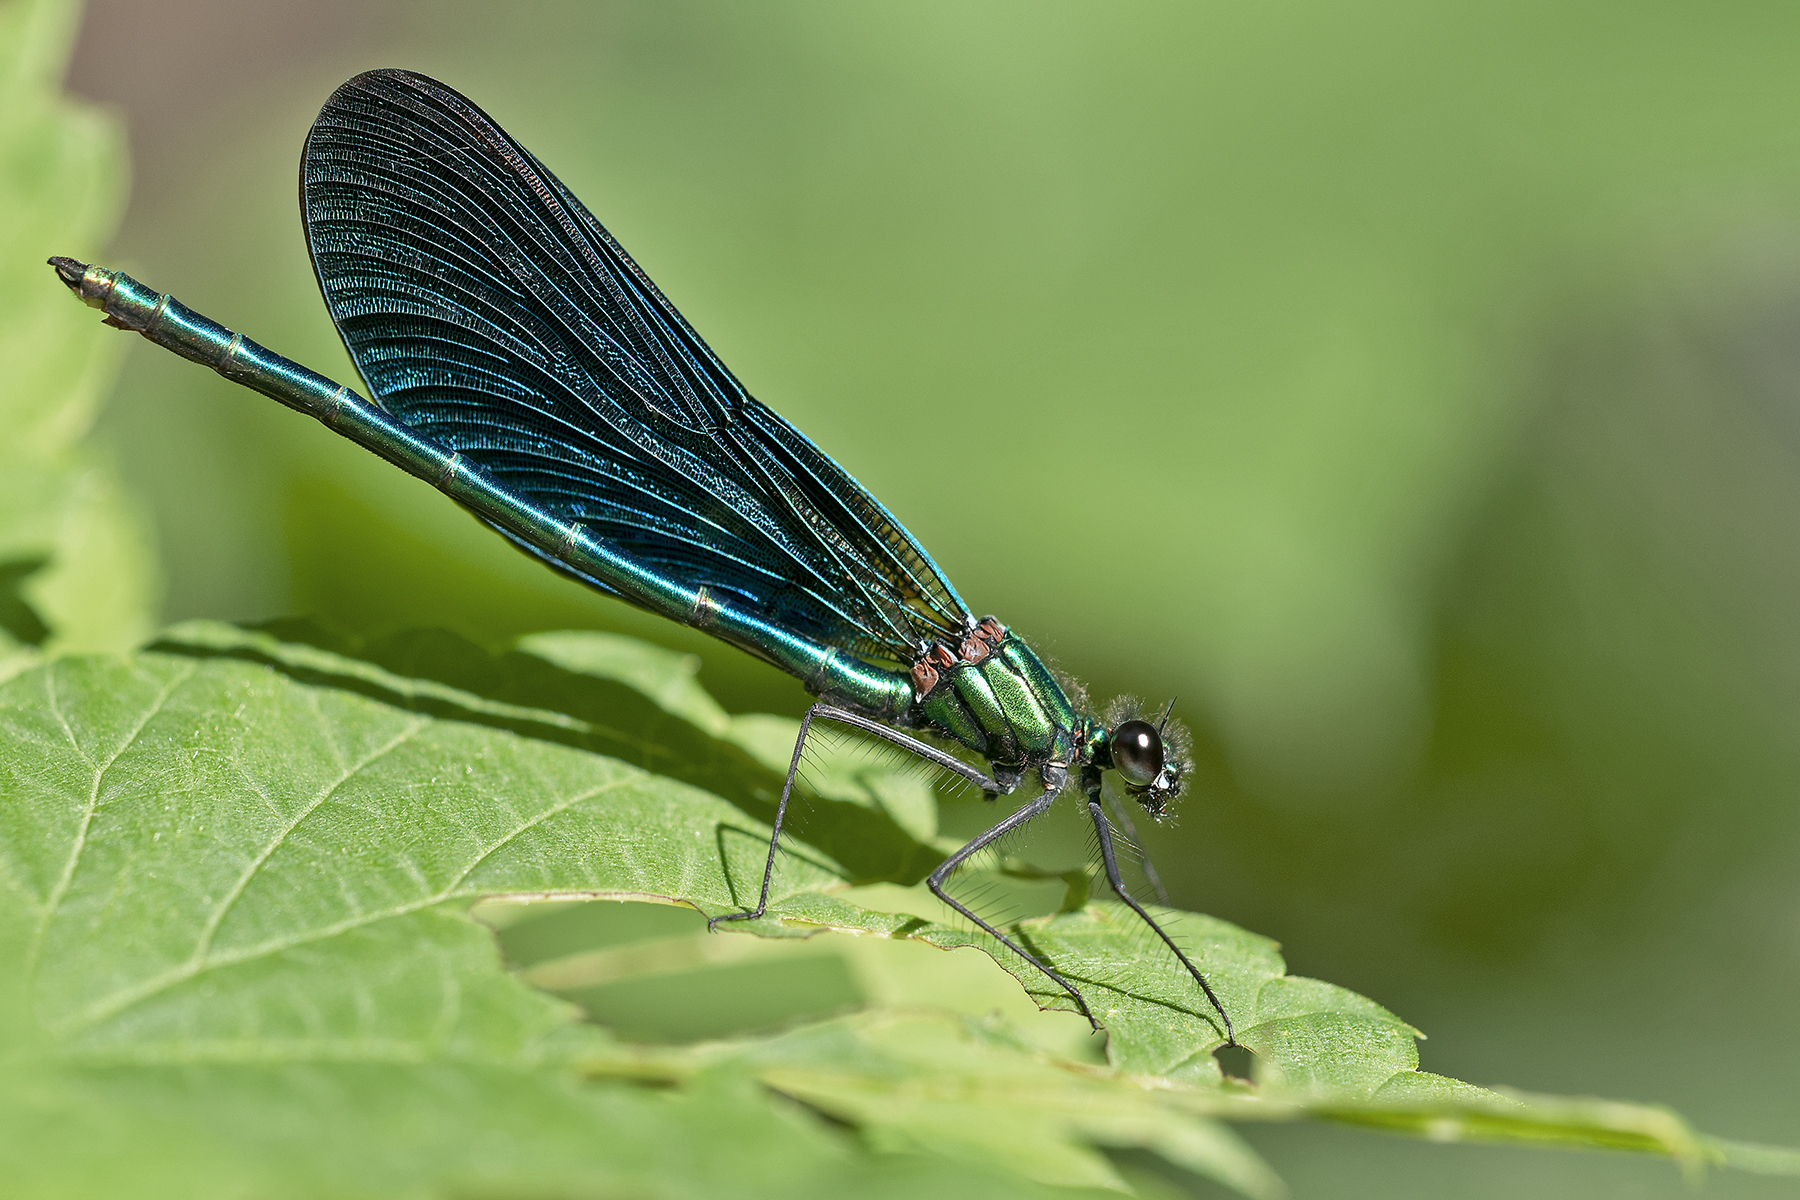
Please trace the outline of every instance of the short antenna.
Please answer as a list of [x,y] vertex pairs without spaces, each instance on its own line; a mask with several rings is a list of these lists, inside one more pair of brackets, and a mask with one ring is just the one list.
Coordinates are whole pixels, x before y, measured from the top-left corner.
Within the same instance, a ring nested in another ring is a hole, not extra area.
[[1158,731],[1159,735],[1163,732],[1172,710],[1175,699],[1171,698],[1166,706],[1158,724]]

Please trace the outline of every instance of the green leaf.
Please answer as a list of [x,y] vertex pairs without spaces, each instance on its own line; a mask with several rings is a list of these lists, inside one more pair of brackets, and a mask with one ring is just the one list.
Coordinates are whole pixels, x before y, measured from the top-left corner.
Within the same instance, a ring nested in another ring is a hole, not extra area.
[[[105,1190],[129,1179],[133,1192],[385,1195],[487,1186],[787,1194],[927,1186],[957,1194],[1028,1194],[999,1176],[906,1159],[876,1172],[829,1130],[773,1107],[729,1069],[675,1098],[622,1085],[580,1085],[568,1064],[605,1047],[606,1035],[502,969],[490,934],[465,915],[477,895],[546,893],[679,898],[717,911],[735,906],[730,876],[760,872],[762,827],[722,798],[573,746],[492,726],[539,719],[512,706],[417,679],[405,705],[337,685],[360,675],[367,690],[404,682],[369,665],[290,645],[289,657],[312,661],[313,680],[222,653],[61,660],[20,673],[0,689],[0,873],[10,920],[7,1118],[34,1136],[10,1143],[7,1178],[39,1182],[38,1195]],[[835,880],[827,868],[796,858],[780,872],[780,892]],[[71,1153],[85,1139],[131,1147],[117,1156]],[[462,701],[468,721],[423,712]]]
[[[1257,1053],[1266,1079],[1296,1093],[1371,1095],[1399,1073],[1416,1070],[1415,1030],[1372,1002],[1329,984],[1287,976],[1275,944],[1215,918],[1163,909],[1158,918],[1203,968],[1238,1027],[1239,1040]],[[1136,916],[1121,904],[1100,902],[1009,926],[1021,943],[1047,957],[1082,988],[1109,1034],[1108,1053],[1113,1066],[1122,1071],[1216,1084],[1222,1076],[1211,1051],[1225,1042],[1220,1021],[1189,978],[1172,964]],[[943,949],[977,946],[1007,968],[1042,1007],[1074,1011],[1073,1001],[1040,973],[981,931],[938,923],[943,910],[930,896],[887,896],[904,911],[895,914],[811,889],[798,889],[771,908],[765,932],[834,931],[914,938]],[[695,698],[694,665],[670,654],[653,662],[619,636],[566,633],[528,638],[520,644],[597,678],[629,680],[647,696],[680,697],[673,704],[727,737],[743,738],[730,719]],[[772,769],[786,768],[798,723],[763,717],[768,733],[761,757]]]
[[[584,632],[530,634],[517,642],[517,649],[577,673],[615,681],[639,692],[670,713],[684,717],[696,727],[738,746],[776,775],[786,774],[798,734],[798,721],[762,714],[728,716],[696,681],[700,660],[620,635]],[[936,799],[927,781],[919,773],[895,773],[863,758],[856,744],[827,737],[817,741],[809,761],[808,781],[813,797],[880,809],[917,842],[930,842],[936,834]],[[935,865],[935,857],[922,865]]]
[[764,1040],[717,1044],[682,1051],[621,1051],[589,1062],[594,1073],[679,1080],[707,1066],[727,1062],[750,1067],[766,1085],[870,1131],[879,1144],[937,1151],[970,1161],[999,1162],[1029,1178],[1060,1185],[1124,1186],[1097,1146],[1146,1148],[1252,1196],[1278,1196],[1283,1189],[1271,1171],[1225,1127],[1208,1117],[1165,1103],[1162,1093],[1127,1077],[1058,1060],[1018,1037],[1004,1021],[885,1009],[812,1025]]
[[1195,1087],[1108,1071],[1053,1056],[1020,1039],[1000,1020],[890,1011],[858,1014],[772,1037],[677,1049],[613,1047],[588,1064],[595,1074],[677,1081],[727,1062],[750,1067],[765,1084],[889,1137],[1004,1161],[1022,1151],[1017,1169],[1039,1178],[1102,1180],[1105,1169],[1084,1147],[1095,1145],[1152,1148],[1171,1161],[1251,1195],[1277,1195],[1280,1184],[1217,1121],[1280,1121],[1314,1117],[1439,1141],[1556,1145],[1669,1155],[1692,1174],[1714,1164],[1772,1174],[1800,1174],[1800,1151],[1727,1142],[1698,1135],[1673,1113],[1660,1108],[1601,1100],[1503,1094],[1417,1071],[1403,1073],[1370,1097],[1264,1087]]
[[[606,755],[713,792],[759,820],[772,819],[798,724],[772,717],[726,718],[692,680],[693,667],[683,657],[614,635],[548,635],[524,640],[520,649],[493,654],[449,632],[421,630],[363,642],[304,622],[286,621],[252,631],[207,622],[180,626],[165,634],[159,646],[191,654],[231,656],[275,666],[302,680],[332,684],[423,713],[481,724]],[[920,879],[942,856],[886,811],[892,795],[916,790],[932,801],[923,783],[891,780],[846,752],[821,761],[816,796],[793,815],[793,832],[828,857],[828,868],[853,882]],[[761,874],[760,859],[753,877],[733,876],[752,898]],[[664,701],[685,694],[673,711]],[[562,659],[547,651],[560,643]]]
[[[496,654],[440,633],[363,643],[291,623],[277,631],[190,624],[132,658],[56,659],[0,683],[0,1025],[6,1040],[0,1119],[23,1134],[0,1153],[19,1194],[344,1195],[579,1189],[659,1194],[1036,1194],[1039,1188],[1123,1187],[1107,1150],[1142,1149],[1253,1196],[1276,1196],[1280,1182],[1220,1121],[1329,1119],[1430,1138],[1573,1144],[1665,1153],[1685,1163],[1791,1170],[1788,1152],[1707,1141],[1661,1110],[1588,1101],[1519,1100],[1416,1071],[1411,1028],[1371,1002],[1329,985],[1288,976],[1270,942],[1197,914],[1172,914],[1257,1052],[1256,1083],[1221,1079],[1208,1014],[1117,906],[1094,903],[1018,925],[1034,946],[1093,988],[1109,1026],[1106,1064],[1092,1055],[1085,1026],[1001,949],[934,920],[916,887],[868,884],[816,844],[780,858],[764,938],[706,934],[699,914],[740,909],[759,878],[768,828],[753,814],[776,776],[693,686],[686,661],[614,639],[566,635]],[[867,863],[925,853],[847,770],[839,807],[888,844]],[[556,996],[569,996],[664,1045],[629,1045]],[[716,1042],[675,1020],[680,1004],[732,1018]],[[786,1030],[775,998],[800,986]],[[847,816],[816,828],[841,838]]]

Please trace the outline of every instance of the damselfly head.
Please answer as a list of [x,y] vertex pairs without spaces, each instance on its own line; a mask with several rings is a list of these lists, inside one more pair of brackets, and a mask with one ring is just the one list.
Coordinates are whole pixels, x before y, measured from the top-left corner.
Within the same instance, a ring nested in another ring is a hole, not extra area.
[[1179,796],[1189,770],[1187,731],[1178,723],[1169,723],[1167,709],[1160,713],[1146,713],[1134,698],[1121,698],[1108,708],[1107,754],[1111,766],[1120,773],[1126,792],[1154,817],[1164,817],[1168,804]]

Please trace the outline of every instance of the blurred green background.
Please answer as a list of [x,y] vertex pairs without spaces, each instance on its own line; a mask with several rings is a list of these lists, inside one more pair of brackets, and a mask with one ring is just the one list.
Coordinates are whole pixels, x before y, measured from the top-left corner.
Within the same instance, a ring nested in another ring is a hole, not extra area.
[[[1096,692],[1174,696],[1202,746],[1201,783],[1151,844],[1178,900],[1282,940],[1292,968],[1368,993],[1428,1031],[1424,1067],[1478,1082],[1666,1102],[1725,1137],[1800,1143],[1800,803],[1800,8],[1771,4],[1049,4],[193,2],[106,0],[90,4],[68,82],[127,120],[136,179],[111,263],[326,374],[352,375],[311,279],[294,202],[299,145],[321,101],[354,71],[399,65],[439,76],[472,96],[582,196],[748,384],[855,473],[923,540],[978,611],[994,611]],[[801,688],[743,656],[569,585],[522,558],[433,493],[314,424],[136,341],[101,431],[158,528],[169,619],[315,613],[360,631],[442,624],[492,643],[537,628],[605,627],[705,654],[702,679],[732,710],[798,713]],[[1684,1196],[1674,1168],[1653,1161],[1425,1145],[1315,1128],[1246,1130],[1301,1196]],[[1708,1185],[1715,1196],[1793,1195],[1793,1184],[1733,1175]]]

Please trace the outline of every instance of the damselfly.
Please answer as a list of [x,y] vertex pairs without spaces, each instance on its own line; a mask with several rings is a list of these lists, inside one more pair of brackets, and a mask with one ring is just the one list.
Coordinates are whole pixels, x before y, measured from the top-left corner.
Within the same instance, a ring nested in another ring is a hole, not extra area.
[[[927,879],[939,898],[1064,989],[1098,1030],[1085,996],[1065,975],[952,896],[945,883],[960,866],[1048,810],[1065,791],[1087,805],[1108,881],[1188,972],[1233,1041],[1231,1022],[1203,974],[1123,883],[1103,799],[1104,771],[1117,771],[1127,795],[1158,818],[1179,794],[1191,766],[1170,745],[1165,724],[1134,717],[1107,722],[1079,709],[1029,646],[992,616],[976,619],[932,558],[871,494],[792,426],[749,394],[620,246],[555,177],[463,95],[421,74],[386,69],[356,76],[329,98],[305,142],[300,191],[306,236],[324,299],[374,402],[233,332],[122,274],[62,257],[49,260],[65,283],[112,323],[317,419],[447,494],[530,555],[599,591],[712,634],[797,676],[817,699],[805,715],[780,797],[756,905],[709,923],[762,917],[801,756],[815,722],[833,722],[886,741],[997,798],[1035,775],[1036,796],[944,860]],[[944,747],[958,746],[986,761],[984,771]]]

